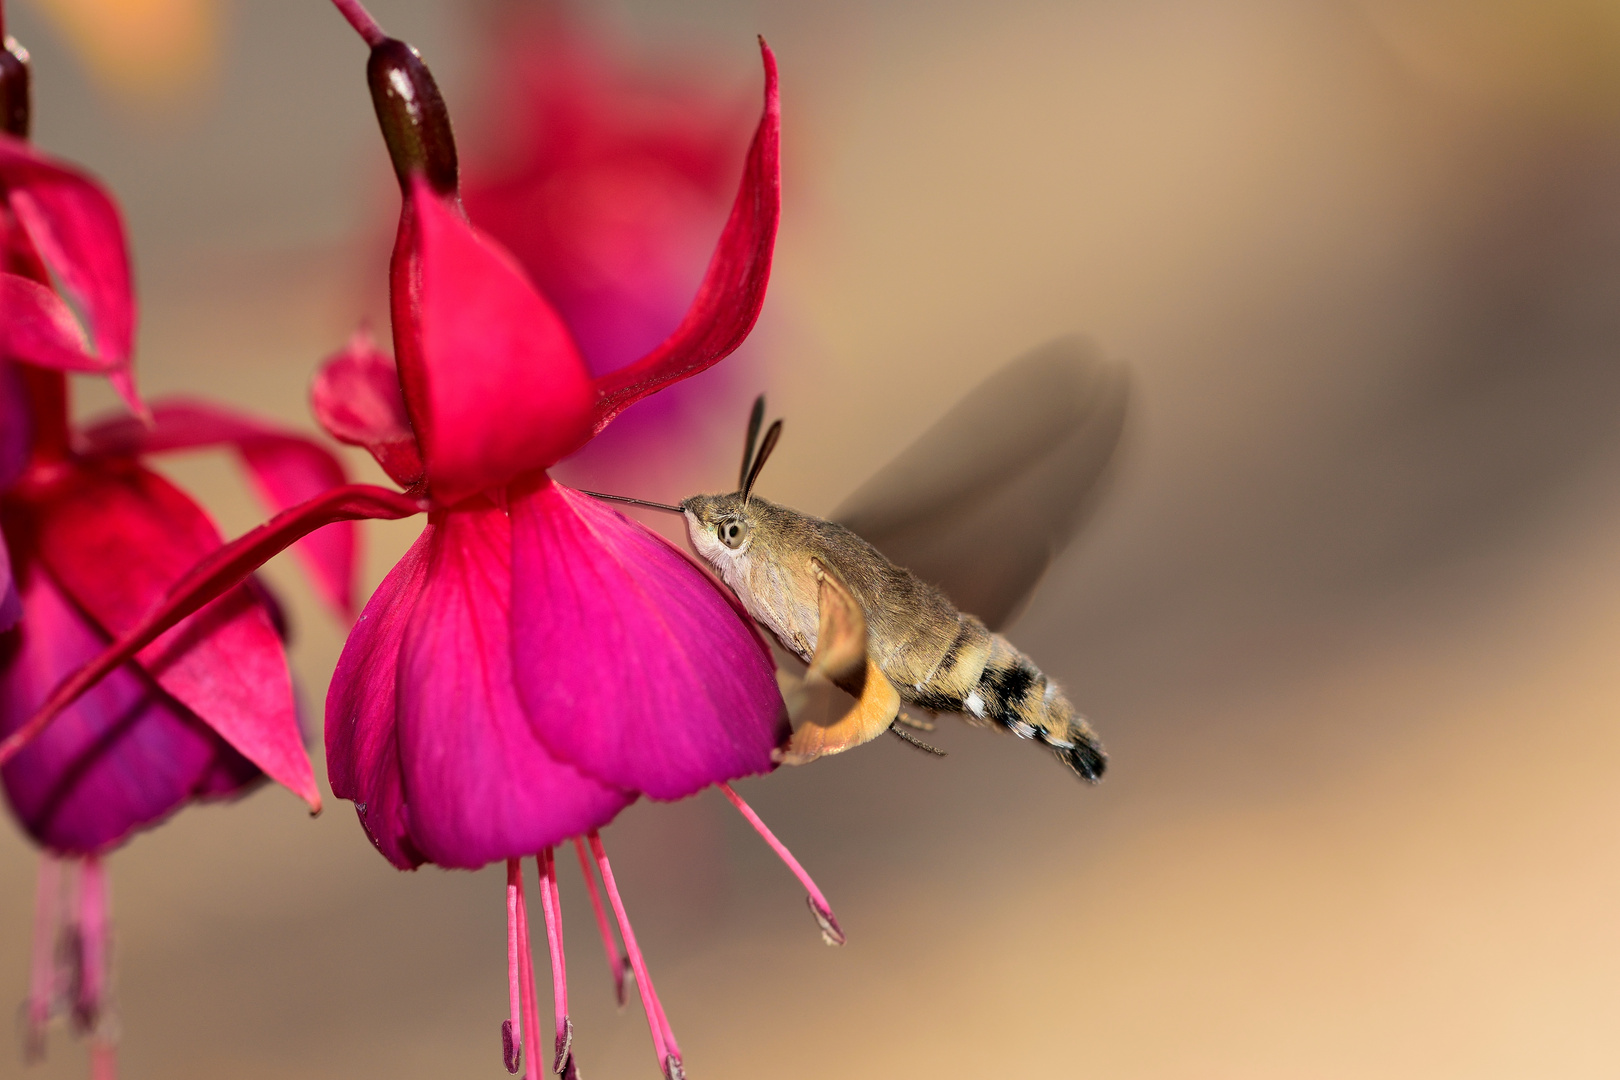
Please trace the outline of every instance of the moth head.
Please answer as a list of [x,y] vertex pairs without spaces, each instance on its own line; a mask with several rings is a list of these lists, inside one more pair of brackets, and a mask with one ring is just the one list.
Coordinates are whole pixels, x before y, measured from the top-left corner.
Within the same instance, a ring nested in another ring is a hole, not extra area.
[[754,540],[759,520],[741,492],[720,495],[699,495],[688,498],[680,504],[687,520],[689,535],[698,552],[709,562],[718,566],[721,560],[741,558],[746,555]]

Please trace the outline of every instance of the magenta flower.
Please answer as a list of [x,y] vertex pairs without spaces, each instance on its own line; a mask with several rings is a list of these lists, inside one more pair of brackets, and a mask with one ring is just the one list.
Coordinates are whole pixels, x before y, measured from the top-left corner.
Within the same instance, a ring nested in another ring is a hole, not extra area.
[[[172,401],[148,412],[135,395],[129,362],[135,314],[124,234],[115,203],[94,181],[27,146],[27,56],[9,40],[0,63],[0,113],[10,126],[0,139],[0,515],[8,632],[0,641],[0,736],[12,736],[64,678],[94,658],[152,607],[188,567],[221,545],[216,527],[189,497],[140,463],[140,454],[212,445],[233,445],[273,506],[297,503],[344,479],[336,458],[307,440],[204,404]],[[0,768],[6,800],[25,831],[43,848],[33,972],[26,1015],[29,1053],[41,1053],[46,1025],[55,1006],[68,1005],[79,1030],[90,1032],[97,1073],[110,1071],[112,1050],[103,1030],[106,945],[105,853],[192,801],[228,797],[270,776],[318,808],[319,798],[299,731],[284,653],[262,590],[249,583],[223,595],[122,664]],[[69,430],[66,370],[105,372],[142,415]],[[348,610],[354,538],[351,527],[312,538],[302,549],[329,600]]]
[[[660,1064],[670,1076],[680,1075],[680,1052],[645,969],[597,832],[639,794],[674,800],[718,784],[776,848],[786,854],[725,782],[764,771],[789,732],[767,646],[733,596],[662,538],[546,474],[631,404],[722,359],[746,337],[762,306],[779,212],[778,110],[774,58],[765,46],[766,102],[734,205],[695,301],[669,336],[636,362],[593,378],[565,323],[504,250],[466,222],[458,202],[455,146],[438,89],[414,49],[387,37],[353,0],[335,0],[372,48],[367,74],[404,197],[391,274],[394,363],[361,336],[326,364],[312,389],[315,415],[335,438],[368,448],[405,494],[359,484],[336,489],[282,514],[196,565],[139,624],[62,686],[29,722],[23,737],[178,620],[232,588],[265,558],[326,521],[429,512],[424,534],[375,592],[343,650],[328,696],[326,738],[333,792],[351,800],[381,854],[405,870],[427,862],[466,868],[507,861],[512,1016],[505,1025],[507,1066],[516,1072],[525,1029],[534,1043],[539,1027],[519,862],[532,854],[539,865],[556,1000],[556,1071],[573,1070],[555,876],[554,846],[574,839],[596,898],[589,862],[599,869],[643,1002]],[[824,899],[788,855],[830,940],[841,937]],[[599,901],[598,915],[611,963],[620,968],[617,946]]]

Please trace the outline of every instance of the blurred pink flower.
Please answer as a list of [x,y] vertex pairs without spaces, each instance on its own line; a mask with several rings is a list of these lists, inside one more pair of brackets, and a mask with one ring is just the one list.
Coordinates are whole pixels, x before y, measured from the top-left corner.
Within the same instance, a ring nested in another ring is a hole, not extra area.
[[[748,142],[749,108],[681,56],[667,56],[660,65],[624,62],[560,4],[504,4],[489,19],[489,54],[461,190],[469,219],[507,247],[562,317],[590,371],[601,374],[627,365],[652,348],[678,323],[708,255],[713,226],[724,218],[733,193],[735,162]],[[742,382],[754,382],[745,351],[698,382],[674,388],[629,416],[566,463],[566,474],[590,486],[615,488],[631,481],[646,495],[684,494],[714,448],[712,417],[742,403]]]

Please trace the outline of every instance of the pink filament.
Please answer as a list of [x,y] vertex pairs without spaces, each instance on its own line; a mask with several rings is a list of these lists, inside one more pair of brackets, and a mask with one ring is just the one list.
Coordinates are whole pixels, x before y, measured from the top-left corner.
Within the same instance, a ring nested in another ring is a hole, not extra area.
[[386,36],[378,24],[359,0],[333,0],[335,6],[366,42],[370,46],[374,47],[386,40]]
[[598,833],[592,831],[587,838],[598,866],[626,948],[647,1019],[660,1067],[665,1069],[670,1058],[680,1061],[681,1057],[642,957]]
[[92,1032],[98,1023],[105,996],[108,937],[108,892],[104,866],[97,856],[89,856],[83,860],[79,877],[79,906],[78,919],[82,953],[80,982],[76,1006]]
[[798,879],[809,895],[812,910],[823,925],[823,935],[831,944],[842,944],[844,940],[843,932],[824,895],[786,846],[776,837],[752,808],[726,783],[722,782],[716,786],[751,825]]
[[[564,947],[561,928],[560,897],[557,887],[553,848],[546,848],[536,858],[540,878],[541,898],[551,962],[555,1012],[555,1027],[557,1047],[560,1051],[564,1044],[568,1021],[568,1009]],[[554,1065],[554,1071],[560,1071],[563,1062],[560,1057]]]
[[523,902],[522,895],[521,862],[517,859],[508,859],[506,901],[507,908],[510,1018],[509,1022],[513,1053],[505,1063],[509,1072],[516,1072],[515,1061],[521,1061],[523,1050],[523,1027],[520,967],[520,911]]
[[44,1054],[46,1029],[55,997],[57,969],[55,959],[61,898],[60,892],[61,864],[48,853],[42,853],[39,867],[26,1018],[27,1022],[25,1056],[28,1061],[38,1061]]
[[[516,916],[519,944],[519,965],[521,984],[523,1029],[529,1036],[530,1044],[526,1058],[525,1080],[540,1080],[540,1056],[534,1052],[535,1036],[539,1029],[538,1013],[530,942],[520,860],[509,860],[509,882],[515,881],[516,895]],[[517,867],[515,875],[511,869],[515,863]]]
[[90,1080],[117,1080],[116,1050],[110,1041],[97,1037],[91,1039],[90,1050]]
[[573,841],[603,944],[606,957],[614,978],[616,998],[621,1007],[626,1003],[625,982],[626,961],[620,954],[606,911],[603,906],[594,871],[583,840],[577,837]]

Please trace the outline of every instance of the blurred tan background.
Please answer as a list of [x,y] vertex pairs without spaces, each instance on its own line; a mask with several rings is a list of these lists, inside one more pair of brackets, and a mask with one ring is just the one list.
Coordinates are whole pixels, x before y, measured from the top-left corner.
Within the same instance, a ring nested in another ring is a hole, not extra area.
[[[1150,0],[1135,2],[634,1],[587,8],[632,51],[688,50],[747,102],[758,92],[755,32],[781,57],[788,191],[760,370],[788,429],[761,492],[824,513],[992,368],[1048,336],[1080,330],[1134,369],[1129,447],[1107,503],[1010,633],[1090,714],[1113,755],[1108,780],[1089,791],[1031,746],[944,721],[939,762],[890,741],[739,786],[826,888],[850,937],[841,951],[822,947],[794,882],[718,797],[631,808],[605,837],[692,1077],[1608,1077],[1620,1073],[1620,104],[1620,6],[1581,0]],[[371,309],[395,200],[362,83],[363,48],[318,0],[201,5],[217,51],[173,86],[92,68],[61,14],[10,0],[10,28],[37,58],[37,142],[107,177],[129,210],[144,306],[139,371],[147,392],[198,391],[308,427],[302,396],[313,367]],[[499,1026],[506,1007],[500,871],[396,873],[372,852],[345,803],[312,820],[276,789],[229,807],[188,810],[111,859],[126,1078],[500,1077]],[[591,1079],[657,1075],[637,1008],[617,1014],[571,856],[563,881],[579,1062]],[[478,92],[478,5],[376,0],[374,13],[433,63],[454,111]],[[24,994],[34,855],[15,830],[0,831],[0,999]],[[343,636],[288,565],[271,574],[294,608],[296,669],[313,718]],[[234,534],[258,519],[223,456],[173,465]],[[58,1032],[46,1066],[24,1071],[15,1038],[0,1041],[0,1076],[82,1077],[83,1051]],[[368,586],[378,580],[418,526],[368,531]],[[728,414],[703,488],[729,485],[743,416]]]

